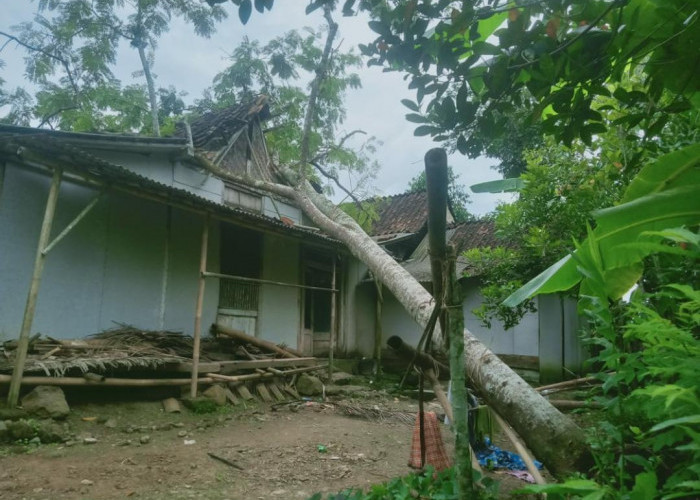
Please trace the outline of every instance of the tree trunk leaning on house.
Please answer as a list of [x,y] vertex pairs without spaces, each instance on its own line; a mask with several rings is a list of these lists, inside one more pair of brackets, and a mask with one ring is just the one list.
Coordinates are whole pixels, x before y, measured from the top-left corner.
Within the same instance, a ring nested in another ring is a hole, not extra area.
[[[555,475],[563,475],[587,466],[590,454],[583,432],[570,418],[560,412],[521,378],[465,328],[465,361],[468,379],[489,405],[505,418],[525,441],[536,457]],[[279,173],[287,179],[286,185],[235,176],[200,157],[202,164],[221,177],[269,191],[294,200],[311,220],[328,234],[344,243],[355,257],[362,261],[383,284],[391,291],[413,319],[424,328],[427,323],[434,305],[432,297],[410,274],[370,238],[352,218],[315,191],[307,181],[298,182],[298,175],[287,169]],[[433,345],[443,345],[442,334],[436,329]]]

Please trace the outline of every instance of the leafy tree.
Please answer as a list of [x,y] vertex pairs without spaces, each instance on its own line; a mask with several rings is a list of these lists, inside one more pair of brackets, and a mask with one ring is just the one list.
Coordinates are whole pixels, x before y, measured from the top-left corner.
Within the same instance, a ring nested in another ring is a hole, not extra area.
[[[374,42],[363,46],[363,52],[371,58],[370,63],[409,73],[410,87],[416,90],[416,102],[405,103],[413,113],[406,116],[410,120],[423,124],[415,130],[416,135],[431,135],[437,140],[448,141],[464,154],[479,155],[493,138],[504,134],[514,109],[527,109],[533,122],[541,123],[542,130],[569,145],[578,136],[586,144],[608,127],[603,116],[593,104],[597,97],[613,96],[622,106],[642,111],[625,119],[627,124],[640,126],[647,135],[656,135],[669,113],[686,110],[699,103],[696,94],[700,87],[696,72],[700,58],[700,21],[694,6],[683,0],[671,0],[661,3],[648,0],[613,1],[609,0],[499,3],[490,1],[392,1],[367,0],[347,3],[370,10],[373,19],[369,26],[379,35]],[[632,92],[616,85],[635,70],[644,74],[643,84]]]
[[[32,115],[40,120],[40,126],[48,125],[71,130],[143,130],[149,111],[151,116],[151,132],[159,136],[158,94],[151,69],[158,37],[167,31],[172,17],[179,16],[191,22],[198,36],[211,36],[215,23],[226,17],[222,7],[209,7],[192,0],[140,0],[133,2],[118,0],[72,0],[61,2],[44,0],[40,2],[33,22],[25,22],[15,27],[16,35],[0,32],[2,36],[26,49],[26,73],[29,81],[39,87],[35,103],[24,99],[23,109],[6,118]],[[123,87],[112,72],[120,42],[126,40],[138,51],[142,74],[146,80],[146,88],[135,85]],[[125,120],[113,120],[112,115],[125,115]],[[146,92],[146,103],[140,94]]]
[[[458,183],[459,175],[455,174],[452,167],[448,165],[448,199],[456,221],[461,222],[467,221],[474,218],[468,211],[467,206],[471,201],[465,186]],[[427,188],[425,171],[422,171],[409,181],[408,192],[414,192],[425,191]]]
[[[368,188],[367,183],[378,166],[370,159],[375,150],[375,140],[371,138],[356,147],[349,147],[349,142],[364,132],[357,130],[346,133],[340,131],[346,114],[343,101],[347,91],[361,87],[359,76],[350,70],[360,65],[360,57],[351,51],[333,50],[324,69],[319,69],[322,63],[324,31],[308,29],[301,31],[291,31],[263,45],[246,37],[230,56],[232,64],[214,78],[213,86],[197,104],[201,110],[232,104],[262,92],[270,96],[273,107],[272,125],[266,135],[269,148],[277,155],[280,164],[299,165],[305,137],[305,121],[314,82],[312,75],[322,71],[323,77],[319,85],[317,102],[308,137],[309,151],[308,162],[320,171],[321,177],[313,176],[317,182],[322,177],[330,179],[354,196],[364,194]],[[304,81],[310,82],[304,87]]]

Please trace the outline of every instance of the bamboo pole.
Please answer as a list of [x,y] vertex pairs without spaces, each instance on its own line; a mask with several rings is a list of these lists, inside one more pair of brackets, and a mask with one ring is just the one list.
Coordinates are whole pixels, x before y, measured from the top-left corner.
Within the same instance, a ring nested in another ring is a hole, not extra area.
[[16,352],[16,358],[7,400],[10,408],[16,407],[19,397],[21,382],[27,355],[29,337],[34,317],[39,288],[46,257],[44,250],[49,241],[60,189],[62,170],[58,167],[54,171],[50,186],[36,253],[34,267],[26,304]]
[[204,219],[202,234],[199,274],[199,280],[197,297],[194,330],[193,352],[190,393],[191,397],[196,397],[198,381],[197,382],[200,352],[202,312],[205,288],[205,278],[204,274],[206,270],[208,246],[209,220],[211,216],[207,213]]
[[202,274],[206,277],[225,279],[229,279],[239,281],[280,286],[304,289],[307,290],[313,290],[335,292],[339,292],[334,288],[318,287],[289,283],[267,280],[239,276],[210,272],[205,272]]
[[319,370],[326,367],[323,365],[317,365],[318,366],[296,368],[288,370],[280,371],[280,373],[262,372],[252,374],[233,376],[224,375],[213,373],[208,373],[207,375],[210,379],[226,381],[227,382],[241,382],[263,378],[283,377],[286,376],[301,373]]
[[539,392],[551,390],[560,390],[568,388],[575,387],[582,385],[593,384],[600,384],[601,380],[595,377],[585,377],[551,384],[535,388],[535,390]]
[[[433,368],[424,370],[424,374],[430,383],[435,394],[436,398],[441,405],[446,415],[450,422],[454,422],[454,417],[451,404],[448,399],[433,369]],[[470,456],[472,468],[478,471],[483,477],[483,471],[470,444]]]
[[511,442],[512,442],[518,453],[523,459],[528,470],[537,484],[545,485],[546,482],[535,465],[532,456],[517,435],[505,420],[492,409],[492,413],[497,422]]
[[[25,385],[77,386],[108,386],[131,387],[181,386],[185,386],[191,383],[191,378],[138,379],[122,378],[106,378],[101,381],[97,381],[89,380],[83,377],[55,377],[33,376],[22,377],[21,383]],[[206,377],[197,379],[198,384],[209,384],[215,381],[211,378]],[[0,384],[4,384],[10,382],[12,377],[9,375],[0,375]]]
[[381,351],[383,332],[381,318],[382,318],[383,300],[383,285],[379,280],[375,279],[374,281],[376,289],[377,295],[375,310],[375,327],[374,350],[374,358],[376,365],[376,371],[375,376],[379,376],[381,373]]
[[234,329],[225,327],[216,323],[214,327],[216,331],[226,336],[242,342],[246,342],[266,350],[274,352],[286,358],[296,358],[296,356],[287,350],[269,341],[248,335],[244,332]]
[[[331,291],[331,303],[330,326],[329,352],[328,375],[329,382],[332,380],[335,343],[336,325],[335,326],[336,316],[336,293]],[[335,291],[336,285],[336,258],[334,254],[332,257],[332,277],[331,288]]]
[[99,201],[104,193],[104,191],[100,191],[72,221],[42,250],[43,255],[47,254],[80,222],[94,207]]

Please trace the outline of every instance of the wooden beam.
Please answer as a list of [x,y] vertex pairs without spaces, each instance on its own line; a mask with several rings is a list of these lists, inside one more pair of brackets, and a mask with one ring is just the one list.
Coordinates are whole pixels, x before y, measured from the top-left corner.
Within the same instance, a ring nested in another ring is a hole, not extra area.
[[214,327],[216,331],[226,336],[242,342],[246,342],[268,351],[274,352],[286,358],[296,358],[298,357],[285,349],[269,341],[248,335],[244,332],[236,329],[228,328],[215,323]]
[[202,312],[205,288],[205,279],[204,274],[207,264],[208,239],[210,218],[208,212],[205,216],[203,225],[200,257],[199,280],[196,304],[194,331],[193,352],[190,393],[191,397],[196,398],[198,382],[197,380],[200,351],[201,333],[201,326]]
[[316,365],[318,366],[305,367],[286,370],[278,374],[270,372],[266,372],[235,376],[231,376],[212,373],[207,374],[207,377],[216,380],[220,380],[228,382],[241,382],[263,378],[283,377],[295,374],[319,370],[325,368],[325,365]]
[[36,253],[33,271],[17,347],[15,363],[7,401],[10,408],[16,407],[19,397],[21,382],[27,355],[29,337],[34,317],[39,288],[46,257],[43,251],[49,240],[59,194],[62,175],[62,170],[58,167],[54,171],[50,186]]
[[[83,377],[55,377],[33,376],[22,377],[21,383],[27,385],[77,386],[109,386],[132,387],[174,386],[186,386],[191,382],[191,378],[138,379],[122,378],[106,378],[101,381],[97,381],[89,380]],[[4,384],[10,382],[12,377],[8,375],[0,375],[0,384]],[[210,384],[215,381],[210,378],[200,378],[196,381],[200,384]]]
[[49,253],[77,224],[90,212],[99,201],[104,193],[104,191],[100,191],[88,204],[55,238],[42,250],[42,254],[45,255]]
[[[204,373],[208,372],[226,374],[233,373],[237,371],[254,369],[259,368],[271,368],[312,366],[318,364],[319,359],[312,357],[305,357],[301,358],[296,358],[245,360],[238,360],[211,362],[200,362],[198,366],[198,373]],[[164,366],[163,371],[191,373],[192,369],[192,362],[182,362],[180,363],[168,364]]]

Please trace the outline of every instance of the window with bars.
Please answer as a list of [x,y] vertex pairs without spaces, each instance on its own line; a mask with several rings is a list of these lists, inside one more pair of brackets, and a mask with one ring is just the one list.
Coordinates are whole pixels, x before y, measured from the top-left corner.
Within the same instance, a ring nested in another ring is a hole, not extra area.
[[232,309],[254,311],[258,311],[259,289],[259,283],[246,282],[233,279],[220,279],[219,308],[226,309]]

